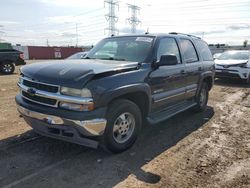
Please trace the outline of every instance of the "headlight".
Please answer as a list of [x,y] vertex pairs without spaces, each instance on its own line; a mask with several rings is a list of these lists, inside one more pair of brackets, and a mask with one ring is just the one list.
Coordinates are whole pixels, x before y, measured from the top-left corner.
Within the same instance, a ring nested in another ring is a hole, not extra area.
[[61,94],[72,96],[78,96],[87,98],[91,98],[92,96],[90,90],[86,89],[87,88],[82,89],[78,89],[65,87],[61,87],[61,91],[60,89]]
[[243,64],[239,64],[238,66],[243,68],[247,68],[247,63],[241,63]]
[[23,83],[23,79],[20,75],[18,83],[21,84]]
[[60,102],[59,105],[61,108],[69,110],[80,111],[90,111],[94,109],[94,105],[93,103],[87,104],[79,104],[64,102]]

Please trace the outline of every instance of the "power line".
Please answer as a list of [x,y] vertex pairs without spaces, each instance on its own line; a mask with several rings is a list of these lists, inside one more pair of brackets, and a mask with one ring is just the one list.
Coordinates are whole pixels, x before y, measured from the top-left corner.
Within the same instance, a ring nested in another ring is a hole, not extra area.
[[[14,25],[4,26],[7,27],[14,28],[12,27],[18,28],[22,27],[29,28],[34,28],[42,26],[53,25],[57,25],[57,26],[61,25],[65,25],[70,24],[74,25],[76,23],[51,23],[48,22],[44,23],[37,24],[27,25],[19,25],[21,26]],[[70,17],[74,18],[82,15],[86,15],[92,13],[102,10],[104,9],[102,8],[97,8],[99,9],[95,9],[88,11],[87,11],[83,13],[81,13],[74,15],[67,16],[67,17],[71,18]]]

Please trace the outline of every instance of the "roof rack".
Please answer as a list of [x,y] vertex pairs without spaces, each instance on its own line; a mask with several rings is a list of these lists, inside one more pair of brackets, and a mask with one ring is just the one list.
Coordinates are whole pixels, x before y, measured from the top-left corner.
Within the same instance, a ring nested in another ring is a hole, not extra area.
[[177,34],[185,35],[190,37],[194,37],[200,39],[201,39],[201,38],[194,35],[187,34],[183,33],[172,32],[168,33],[170,34],[179,35]]

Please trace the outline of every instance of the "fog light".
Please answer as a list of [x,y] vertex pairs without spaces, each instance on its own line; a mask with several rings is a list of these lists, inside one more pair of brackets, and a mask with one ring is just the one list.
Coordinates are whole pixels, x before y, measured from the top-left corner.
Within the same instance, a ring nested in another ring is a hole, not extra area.
[[87,104],[79,104],[64,102],[60,102],[59,104],[59,108],[60,107],[64,109],[78,111],[90,111],[94,109],[94,105],[93,103]]

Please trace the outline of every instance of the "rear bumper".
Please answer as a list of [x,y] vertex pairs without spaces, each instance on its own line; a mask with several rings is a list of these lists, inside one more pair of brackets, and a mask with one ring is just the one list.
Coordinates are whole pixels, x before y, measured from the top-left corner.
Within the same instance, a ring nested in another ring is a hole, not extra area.
[[[56,115],[57,110],[53,108],[54,114],[50,113],[51,112],[49,107],[44,107],[40,105],[35,105],[30,104],[23,99],[19,94],[16,98],[17,108],[19,112],[23,117],[26,122],[38,133],[42,135],[62,140],[82,145],[95,148],[99,145],[98,144],[97,137],[102,135],[105,130],[107,121],[103,116],[101,112],[92,114],[88,114],[87,118],[83,115],[87,112],[81,112],[82,114],[81,119],[73,112],[67,111],[66,110],[64,116]],[[75,112],[75,113],[79,113],[80,112]],[[46,109],[46,111],[42,111]]]

